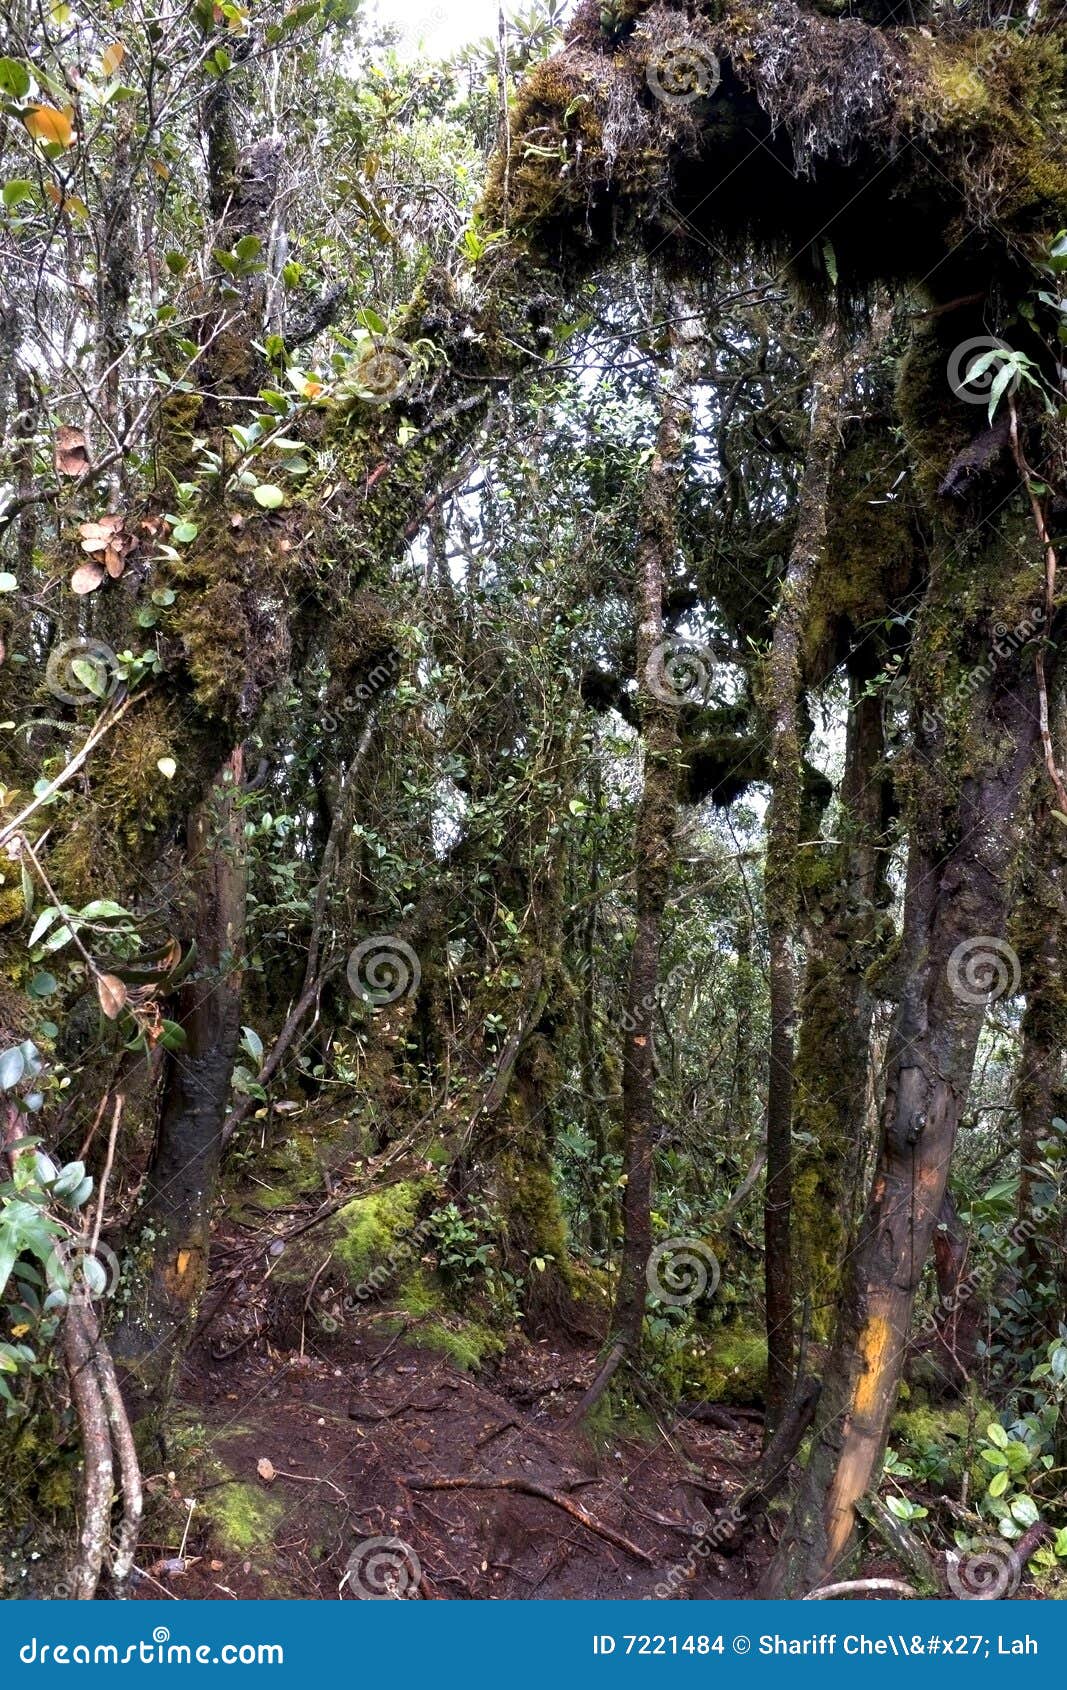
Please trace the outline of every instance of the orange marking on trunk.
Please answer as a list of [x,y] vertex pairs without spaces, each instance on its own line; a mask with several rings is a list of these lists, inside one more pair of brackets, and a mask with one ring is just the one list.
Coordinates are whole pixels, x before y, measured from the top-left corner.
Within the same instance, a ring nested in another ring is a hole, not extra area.
[[855,1414],[861,1419],[866,1419],[875,1404],[891,1341],[891,1328],[885,1316],[875,1315],[868,1318],[860,1334],[858,1352],[863,1364],[863,1370],[858,1376],[853,1393],[853,1406]]
[[188,1268],[192,1256],[192,1252],[188,1250],[179,1250],[177,1257],[177,1273],[179,1277],[184,1276]]

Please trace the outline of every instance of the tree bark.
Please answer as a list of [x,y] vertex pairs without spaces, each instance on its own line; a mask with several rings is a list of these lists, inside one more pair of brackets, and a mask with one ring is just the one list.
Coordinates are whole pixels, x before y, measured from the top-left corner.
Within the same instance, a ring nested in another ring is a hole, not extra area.
[[772,1433],[791,1397],[794,1381],[795,1334],[791,1229],[794,1036],[797,1011],[796,951],[801,897],[798,867],[803,789],[801,714],[803,638],[812,580],[826,537],[829,482],[837,445],[840,407],[846,376],[836,322],[823,331],[816,355],[807,461],[800,490],[796,532],[782,583],[768,666],[767,711],[769,718],[771,799],[767,819],[765,890],[769,953],[770,1055],[767,1100],[767,1164],[764,1203],[765,1311],[768,1352],[766,1409],[768,1434]]
[[883,700],[865,691],[862,681],[852,676],[837,841],[820,852],[815,869],[819,889],[806,900],[806,959],[795,1067],[794,1122],[794,1239],[797,1300],[808,1309],[808,1330],[817,1341],[831,1337],[843,1261],[856,1213],[858,1189],[869,1143],[867,1098],[875,995],[866,974],[875,959],[881,911],[888,900],[886,884],[889,778],[884,768]]
[[237,796],[244,764],[238,749],[224,763],[218,783],[189,819],[187,861],[193,907],[188,938],[197,945],[198,967],[181,991],[179,1018],[188,1039],[184,1050],[168,1054],[160,1115],[138,1235],[133,1242],[134,1289],[113,1345],[136,1414],[162,1406],[169,1398],[207,1279],[210,1211],[217,1176],[229,1088],[241,1031],[241,990],[246,903],[246,861]]
[[[646,1271],[652,1248],[651,1211],[653,1150],[656,1138],[654,1028],[659,983],[661,931],[674,859],[680,748],[677,701],[656,680],[663,673],[664,631],[663,596],[676,548],[676,491],[684,441],[689,426],[688,397],[694,373],[696,336],[675,333],[675,364],[664,383],[657,440],[648,471],[640,521],[636,595],[638,702],[644,765],[642,791],[635,824],[636,922],[629,974],[622,1067],[623,1176],[623,1245],[611,1329],[614,1344],[627,1356],[635,1355],[640,1343],[647,1293]],[[684,320],[686,305],[673,314]]]
[[[831,1578],[850,1553],[856,1500],[876,1481],[900,1376],[910,1316],[943,1200],[956,1131],[964,1107],[986,1000],[974,992],[959,996],[959,950],[980,936],[995,947],[1005,927],[1018,798],[1037,742],[1028,675],[998,699],[986,692],[971,712],[969,743],[984,747],[983,765],[962,782],[957,839],[943,855],[921,836],[913,843],[906,896],[903,947],[906,987],[891,1039],[880,1153],[856,1252],[849,1265],[834,1346],[827,1369],[819,1432],[790,1523],[768,1578],[774,1594],[799,1595]],[[927,744],[935,768],[937,745]]]

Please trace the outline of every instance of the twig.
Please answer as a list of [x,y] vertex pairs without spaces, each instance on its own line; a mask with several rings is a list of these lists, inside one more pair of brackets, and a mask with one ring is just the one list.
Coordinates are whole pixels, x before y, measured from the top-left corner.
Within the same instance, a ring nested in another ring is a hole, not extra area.
[[98,1199],[94,1224],[88,1253],[94,1257],[99,1243],[103,1219],[108,1182],[113,1166],[118,1128],[125,1100],[124,1095],[120,1093],[116,1095],[109,1137],[105,1165],[100,1178]]

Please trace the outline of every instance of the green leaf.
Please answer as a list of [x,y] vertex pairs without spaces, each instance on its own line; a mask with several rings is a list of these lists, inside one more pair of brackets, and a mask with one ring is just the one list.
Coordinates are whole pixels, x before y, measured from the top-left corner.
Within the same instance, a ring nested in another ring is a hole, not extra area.
[[188,544],[197,538],[200,529],[196,523],[187,520],[179,523],[172,529],[172,538],[180,544]]
[[995,1422],[989,1424],[986,1429],[986,1435],[992,1443],[1001,1449],[1005,1449],[1009,1441],[1007,1433],[999,1423]]
[[110,675],[106,665],[97,660],[81,657],[71,660],[71,672],[94,697],[102,698],[107,690]]
[[25,1067],[25,1060],[20,1046],[11,1046],[0,1053],[0,1090],[12,1090],[22,1078]]
[[172,251],[165,254],[165,262],[168,269],[174,276],[181,276],[188,269],[189,261],[188,256],[176,251]]
[[34,197],[34,184],[26,179],[12,179],[4,184],[2,192],[2,198],[4,206],[10,208],[14,207],[25,201]]
[[126,917],[129,912],[111,899],[94,899],[87,904],[77,913],[85,920],[95,920],[105,918],[117,918]]
[[997,373],[992,384],[988,408],[988,419],[992,422],[998,405],[1005,391],[1018,372],[1014,364],[1010,362],[1006,362]]
[[253,496],[255,500],[262,508],[270,510],[276,509],[283,505],[285,501],[284,491],[272,484],[261,484],[254,489]]
[[1029,1495],[1024,1494],[1012,1499],[1010,1509],[1013,1519],[1026,1528],[1035,1525],[1040,1517],[1035,1501]]
[[28,986],[29,993],[36,998],[44,998],[50,996],[57,990],[58,984],[56,977],[48,971],[41,971],[34,975]]
[[0,91],[20,100],[30,91],[31,79],[27,67],[20,61],[5,57],[0,59]]
[[250,1056],[258,1063],[262,1064],[263,1052],[263,1046],[262,1041],[254,1029],[248,1026],[243,1026],[242,1029],[244,1046]]
[[42,911],[35,924],[28,940],[28,948],[32,950],[47,930],[58,917],[61,912],[53,906]]
[[1009,1475],[1005,1469],[994,1474],[988,1488],[988,1494],[992,1497],[1001,1497],[1008,1488],[1010,1480]]

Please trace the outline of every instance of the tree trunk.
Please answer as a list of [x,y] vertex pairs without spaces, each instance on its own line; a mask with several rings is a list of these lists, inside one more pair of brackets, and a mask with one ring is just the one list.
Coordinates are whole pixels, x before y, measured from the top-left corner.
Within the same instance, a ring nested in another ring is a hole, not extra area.
[[794,1311],[791,1231],[793,1070],[797,993],[794,949],[798,941],[800,890],[798,866],[803,788],[801,719],[802,645],[813,575],[826,539],[829,482],[837,444],[839,414],[846,373],[835,323],[821,334],[813,380],[812,417],[807,461],[800,491],[796,533],[781,588],[768,667],[767,710],[769,718],[771,799],[767,821],[765,889],[769,950],[770,1055],[767,1101],[767,1164],[764,1205],[765,1309],[768,1351],[766,1410],[768,1435],[773,1431],[791,1397],[794,1380]]
[[243,756],[238,749],[224,763],[218,783],[189,819],[187,863],[193,903],[189,937],[197,945],[198,967],[181,991],[179,1019],[187,1038],[186,1048],[167,1057],[160,1115],[138,1235],[133,1242],[134,1289],[112,1348],[129,1385],[134,1413],[164,1405],[170,1394],[206,1281],[211,1203],[216,1183],[230,1083],[241,1030],[241,989],[246,901],[246,868],[241,818],[236,799],[243,772]]
[[1035,1204],[1035,1165],[1041,1160],[1040,1143],[1051,1136],[1052,1117],[1063,1115],[1065,1105],[1064,1054],[1067,1049],[1067,989],[1063,977],[1067,920],[1067,831],[1042,802],[1035,826],[1036,850],[1023,869],[1013,934],[1018,950],[1026,1001],[1021,1030],[1022,1038],[1014,1102],[1019,1116],[1019,1183],[1016,1214],[1023,1242],[1023,1260],[1032,1272],[1040,1275],[1051,1268],[1049,1240],[1033,1227]]
[[815,1340],[829,1341],[868,1138],[867,1107],[869,1048],[875,999],[866,974],[875,958],[880,913],[887,900],[886,882],[889,779],[884,770],[883,702],[853,676],[840,799],[839,841],[813,857],[819,890],[811,895],[808,914],[818,911],[819,921],[808,924],[806,965],[795,1066],[794,1135],[794,1236],[797,1298],[808,1309],[808,1329]]
[[[975,957],[990,969],[1001,966],[1019,792],[1033,760],[1036,726],[1027,674],[999,699],[986,692],[970,712],[968,743],[984,748],[984,764],[962,781],[957,838],[943,855],[920,835],[912,849],[906,896],[903,947],[906,986],[891,1040],[879,1159],[856,1251],[851,1259],[819,1416],[821,1426],[790,1522],[768,1579],[772,1594],[799,1595],[834,1577],[851,1547],[856,1500],[877,1481],[900,1374],[911,1312],[943,1201],[955,1136],[966,1097],[988,995],[976,989]],[[931,769],[939,768],[938,745],[927,743]]]

